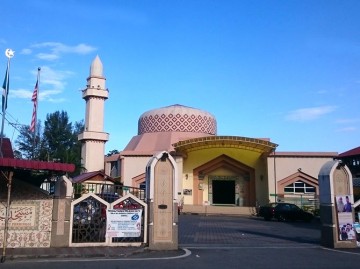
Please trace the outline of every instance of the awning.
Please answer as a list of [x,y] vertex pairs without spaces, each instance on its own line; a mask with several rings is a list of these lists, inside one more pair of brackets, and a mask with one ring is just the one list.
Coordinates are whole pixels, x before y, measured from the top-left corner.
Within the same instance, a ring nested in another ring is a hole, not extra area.
[[5,167],[13,169],[18,169],[39,170],[57,171],[66,172],[74,172],[75,170],[75,165],[73,164],[64,163],[48,162],[32,160],[28,160],[9,158],[0,158],[0,167]]
[[257,152],[262,153],[270,153],[274,151],[278,145],[264,139],[258,139],[245,137],[231,136],[209,136],[203,137],[190,139],[177,142],[173,146],[176,152],[180,152],[184,153],[192,151],[197,150],[212,148],[232,148],[243,149]]

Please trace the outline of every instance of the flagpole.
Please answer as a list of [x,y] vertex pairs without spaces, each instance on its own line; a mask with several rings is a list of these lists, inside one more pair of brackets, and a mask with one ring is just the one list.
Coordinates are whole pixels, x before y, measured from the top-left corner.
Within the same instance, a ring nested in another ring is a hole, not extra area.
[[6,49],[5,51],[5,55],[8,59],[7,63],[7,67],[5,77],[3,86],[5,86],[3,89],[3,90],[2,116],[1,134],[0,145],[0,152],[1,156],[0,157],[3,157],[2,144],[3,144],[4,128],[5,118],[6,114],[7,102],[9,87],[9,78],[10,64],[10,60],[14,55],[14,51],[13,51],[10,49]]
[[37,90],[36,88],[37,94],[36,92],[36,97],[34,105],[35,111],[35,122],[34,129],[33,146],[33,160],[35,157],[34,155],[36,143],[37,127],[37,120],[38,102],[39,95],[40,83],[40,73],[41,69],[42,68],[38,67],[37,80],[36,84]]

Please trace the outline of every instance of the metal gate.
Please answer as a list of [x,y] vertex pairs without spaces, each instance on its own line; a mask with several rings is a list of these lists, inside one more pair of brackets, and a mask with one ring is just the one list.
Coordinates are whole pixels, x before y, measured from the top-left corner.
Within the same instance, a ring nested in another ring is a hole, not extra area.
[[[130,193],[110,203],[101,198],[97,195],[93,193],[85,194],[71,203],[71,215],[72,213],[71,224],[72,231],[70,234],[70,246],[138,246],[147,243],[147,204]],[[107,232],[108,227],[107,222],[107,213],[109,209],[113,211],[124,212],[136,209],[141,209],[141,219],[140,236],[124,236],[120,237],[114,236]]]

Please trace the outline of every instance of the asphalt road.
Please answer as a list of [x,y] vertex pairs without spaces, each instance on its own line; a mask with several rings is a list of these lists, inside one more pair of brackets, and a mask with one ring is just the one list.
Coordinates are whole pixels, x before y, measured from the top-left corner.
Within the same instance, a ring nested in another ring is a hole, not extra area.
[[160,252],[156,255],[148,256],[146,252],[133,255],[124,259],[119,258],[72,259],[31,260],[9,261],[0,265],[1,268],[25,269],[30,268],[44,269],[49,267],[53,269],[61,268],[74,269],[84,268],[95,269],[104,268],[108,269],[115,268],[145,268],[150,269],[154,268],[161,269],[169,268],[173,269],[180,268],[218,269],[233,268],[274,268],[278,269],[287,268],[325,269],[340,268],[356,268],[360,263],[360,249],[341,250],[337,249],[327,249],[320,246],[320,222],[305,223],[295,222],[284,223],[275,221],[268,222],[256,217],[203,216],[189,215],[181,215],[179,226],[179,246],[185,250],[179,256],[164,255]]
[[320,231],[321,225],[319,220],[315,220],[311,223],[299,222],[289,222],[265,221],[261,218],[255,217],[210,216],[202,216],[184,215],[180,217],[179,228],[179,243],[181,247],[201,246],[205,245],[210,246],[217,246],[221,245],[232,246],[251,247],[280,246],[289,246],[302,244],[319,245],[321,236]]

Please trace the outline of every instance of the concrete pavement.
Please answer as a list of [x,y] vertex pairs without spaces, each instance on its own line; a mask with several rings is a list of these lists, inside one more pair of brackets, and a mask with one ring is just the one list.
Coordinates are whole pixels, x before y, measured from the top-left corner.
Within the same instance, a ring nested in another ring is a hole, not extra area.
[[[261,218],[245,216],[241,217],[237,216],[215,215],[217,216],[193,215],[181,215],[179,218],[179,249],[174,251],[151,251],[146,246],[138,247],[73,247],[51,248],[24,248],[6,249],[6,260],[31,259],[42,259],[99,258],[127,258],[140,257],[153,258],[182,256],[185,252],[184,248],[193,248],[246,247],[252,248],[267,247],[320,247],[320,224],[317,220],[311,223],[283,223],[275,221],[265,221]],[[360,253],[360,248],[352,249],[345,251]]]

